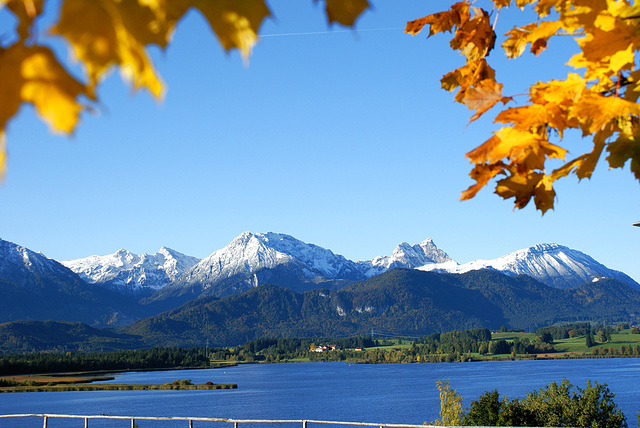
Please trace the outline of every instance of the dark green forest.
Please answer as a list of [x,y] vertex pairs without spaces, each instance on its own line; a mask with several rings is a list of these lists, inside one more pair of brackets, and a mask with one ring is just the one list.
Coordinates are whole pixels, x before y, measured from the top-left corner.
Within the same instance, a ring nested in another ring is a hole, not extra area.
[[[261,338],[248,341],[242,345],[227,347],[157,347],[135,350],[118,350],[106,352],[33,352],[0,354],[0,375],[81,371],[144,370],[191,367],[210,367],[223,364],[307,361],[313,362],[338,361],[354,363],[391,363],[458,362],[488,359],[531,359],[540,357],[553,358],[557,351],[554,347],[557,341],[573,336],[573,343],[580,342],[582,350],[561,357],[640,357],[640,335],[630,330],[628,323],[612,326],[584,323],[571,323],[565,325],[540,328],[535,334],[515,331],[510,333],[503,327],[503,333],[494,333],[485,328],[452,331],[445,333],[434,333],[426,336],[398,338],[374,338],[366,334],[345,338],[316,337],[296,338]],[[613,342],[611,337],[623,331],[622,345]],[[590,339],[592,348],[587,345]]]
[[503,326],[531,331],[543,326],[584,320],[609,324],[624,322],[637,323],[640,312],[640,293],[616,280],[603,280],[573,289],[556,289],[548,287],[526,276],[510,277],[497,272],[476,271],[455,275],[396,268],[361,283],[357,283],[340,290],[313,290],[302,293],[271,285],[256,287],[242,294],[222,298],[206,297],[192,301],[176,309],[132,323],[119,332],[132,336],[138,336],[144,345],[201,346],[206,339],[217,346],[239,345],[261,337],[344,337],[366,334],[372,329],[402,336],[425,336],[433,333],[480,328],[496,330]]

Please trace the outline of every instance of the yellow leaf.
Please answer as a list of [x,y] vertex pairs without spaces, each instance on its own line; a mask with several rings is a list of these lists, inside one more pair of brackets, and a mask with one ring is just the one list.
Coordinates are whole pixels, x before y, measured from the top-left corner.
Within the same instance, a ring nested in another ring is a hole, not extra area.
[[62,6],[59,22],[52,28],[53,33],[64,37],[70,42],[78,59],[86,66],[92,91],[111,68],[118,67],[122,75],[133,83],[134,88],[147,88],[157,99],[163,96],[163,85],[156,73],[143,43],[148,41],[147,36],[141,41],[135,38],[144,32],[139,28],[133,32],[130,27],[138,25],[145,27],[146,21],[138,22],[133,20],[137,15],[127,17],[133,6],[131,2],[136,0],[117,1],[109,0],[66,0]]
[[503,151],[499,153],[501,154],[493,155],[502,142],[495,132],[493,136],[482,144],[464,155],[473,163],[478,164],[495,164],[502,161],[506,156]]
[[560,15],[560,20],[566,30],[570,32],[584,30],[588,33],[593,29],[601,13],[606,13],[608,7],[607,0],[580,0],[564,1],[552,0],[551,3],[556,2],[555,7]]
[[[552,8],[559,3],[557,0],[539,0],[535,6],[536,13],[541,17],[545,17],[549,15]],[[534,3],[534,1],[528,1],[525,3]],[[517,5],[522,8],[525,4],[519,5],[521,4]],[[518,0],[516,1],[522,1]]]
[[546,102],[542,104],[534,104],[510,108],[499,113],[496,117],[495,122],[500,123],[512,123],[514,128],[524,131],[529,131],[535,133],[541,132],[547,127],[554,128],[562,139],[564,129],[570,128],[576,128],[580,125],[576,120],[569,117],[571,104],[557,104],[553,102]]
[[534,23],[521,27],[514,28],[507,33],[508,39],[502,45],[508,57],[513,58],[520,56],[524,51],[527,44],[531,43],[531,52],[537,56],[546,48],[548,39],[555,34],[562,28],[562,24],[557,21],[544,21],[539,23]]
[[628,160],[631,160],[630,165],[631,172],[635,175],[636,179],[640,180],[640,141],[635,136],[623,135],[625,134],[619,136],[617,140],[608,144],[607,150],[609,151],[609,155],[607,159],[611,168],[622,168]]
[[590,179],[596,165],[600,158],[602,152],[605,146],[606,137],[596,135],[594,138],[594,148],[591,153],[583,155],[583,160],[577,167],[576,174],[580,181],[584,178],[588,178]]
[[544,169],[545,158],[564,158],[567,151],[559,146],[552,144],[543,137],[537,134],[516,129],[512,127],[504,127],[494,133],[495,135],[480,146],[465,155],[472,163],[485,163],[494,164],[504,159],[508,159],[510,165],[516,165],[521,169],[525,168],[529,170],[539,169],[540,170]]
[[472,179],[476,180],[475,184],[471,186],[461,194],[460,200],[467,200],[473,198],[481,188],[485,186],[490,180],[498,174],[504,172],[504,164],[500,162],[496,164],[476,164],[475,166],[469,174]]
[[47,122],[53,130],[68,133],[73,131],[83,107],[77,100],[81,95],[88,96],[85,86],[73,78],[58,62],[51,50],[43,46],[27,47],[18,42],[5,50],[0,48],[0,75],[4,77],[0,81],[0,134],[5,129],[8,122],[16,113],[23,102],[32,103],[41,117]]
[[493,49],[496,37],[487,12],[481,9],[473,8],[474,12],[473,18],[459,25],[455,33],[455,37],[451,40],[450,45],[453,49],[460,50],[463,55],[467,58],[467,61],[473,61],[485,57]]
[[530,32],[523,28],[517,28],[517,26],[504,35],[509,37],[503,42],[502,46],[506,53],[509,58],[513,58],[521,56],[524,52],[527,44],[530,42],[529,39]]
[[548,109],[541,105],[537,104],[515,107],[514,107],[501,111],[496,117],[495,122],[504,123],[512,123],[515,128],[526,131],[537,131],[538,127],[545,126],[550,122],[550,117]]
[[536,186],[534,190],[534,202],[537,209],[541,211],[543,215],[547,210],[555,208],[554,207],[555,198],[556,194],[553,188],[553,182],[549,180],[547,176],[543,176],[542,178]]
[[581,181],[584,178],[590,178],[601,155],[603,149],[605,145],[605,141],[609,133],[598,135],[594,138],[594,148],[591,153],[584,154],[568,162],[561,167],[554,170],[548,178],[553,181],[566,176],[575,169],[576,174]]
[[596,28],[591,32],[587,33],[584,39],[578,40],[582,51],[571,58],[568,64],[576,68],[587,67],[586,79],[591,80],[616,75],[619,71],[632,68],[634,64],[634,49],[637,49],[635,32],[637,31],[634,26],[627,24],[620,19],[617,26],[610,31],[603,31]]
[[0,129],[0,181],[3,181],[6,173],[7,167],[7,159],[6,144],[6,140],[5,133]]
[[500,101],[504,104],[510,100],[513,100],[509,97],[502,97],[502,84],[498,83],[494,80],[483,80],[473,87],[467,90],[462,101],[469,109],[476,110],[475,114],[471,117],[470,122],[474,121]]
[[638,102],[638,98],[640,97],[640,70],[635,70],[631,72],[627,78],[628,85],[624,93],[624,99],[631,102]]
[[603,96],[597,93],[590,92],[584,94],[576,102],[573,108],[572,114],[580,123],[585,135],[597,132],[620,117],[640,115],[640,105],[615,96]]
[[596,27],[603,31],[611,31],[615,29],[616,23],[616,19],[614,16],[607,14],[599,14],[596,19],[594,23],[595,27]]
[[8,121],[17,113],[22,102],[20,95],[21,83],[21,66],[25,53],[24,48],[20,45],[15,45],[7,50],[0,47],[0,74],[3,78],[0,81],[0,133],[4,130]]
[[177,23],[183,16],[191,5],[191,0],[118,0],[115,4],[123,21],[124,26],[127,30],[137,42],[144,46],[154,44],[164,49],[171,39]]
[[576,98],[586,89],[586,81],[580,76],[574,73],[569,73],[567,79],[562,81],[555,80],[544,83],[538,83],[532,86],[530,92],[531,103],[543,105],[550,103],[566,106],[571,105]]
[[500,9],[504,7],[508,7],[510,5],[511,1],[512,0],[493,0],[494,5],[495,3],[496,8]]
[[236,48],[240,50],[245,61],[247,61],[258,38],[258,31],[263,20],[271,14],[264,0],[194,0],[197,9],[203,14],[225,50]]
[[8,0],[3,2],[11,12],[15,15],[18,20],[17,32],[21,40],[25,40],[29,37],[31,28],[35,19],[42,13],[44,0]]
[[330,24],[337,22],[342,25],[347,26],[353,26],[356,20],[364,11],[370,7],[368,0],[325,0],[326,4],[326,13]]
[[516,208],[522,209],[528,204],[530,200],[535,194],[536,188],[545,175],[542,173],[534,172],[530,172],[525,174],[512,174],[506,178],[499,180],[496,185],[495,193],[505,199],[514,198],[515,200],[514,204]]
[[72,133],[78,121],[79,114],[84,108],[76,99],[81,95],[88,95],[85,86],[73,78],[60,64],[48,48],[39,47],[26,48],[22,60],[20,74],[21,83],[20,96],[23,101],[32,103],[36,108],[38,112],[50,125],[53,129],[67,133]]
[[430,26],[429,37],[440,32],[450,32],[454,27],[458,27],[470,19],[469,5],[467,1],[462,1],[452,5],[450,10],[429,15],[419,19],[408,22],[404,32],[413,35],[418,34],[426,24]]
[[531,4],[536,2],[538,0],[516,0],[516,6],[522,9],[528,4]]
[[441,80],[442,88],[452,92],[455,88],[460,87],[464,91],[481,81],[488,80],[495,80],[495,72],[488,64],[486,60],[483,58],[478,60],[469,62],[463,66],[445,75]]

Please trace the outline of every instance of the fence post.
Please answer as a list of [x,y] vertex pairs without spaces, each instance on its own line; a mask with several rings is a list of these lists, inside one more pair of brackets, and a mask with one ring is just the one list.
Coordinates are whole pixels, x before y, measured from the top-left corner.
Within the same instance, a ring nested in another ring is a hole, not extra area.
[[238,428],[238,422],[234,422],[234,428]]
[[43,428],[47,428],[48,417],[46,416],[44,416],[43,423]]
[[135,428],[135,420],[133,417],[131,420],[131,428]]
[[88,418],[85,418],[84,421],[84,428],[88,428]]
[[307,428],[307,422],[309,421],[303,420],[303,428]]
[[193,420],[189,420],[189,428],[193,428]]

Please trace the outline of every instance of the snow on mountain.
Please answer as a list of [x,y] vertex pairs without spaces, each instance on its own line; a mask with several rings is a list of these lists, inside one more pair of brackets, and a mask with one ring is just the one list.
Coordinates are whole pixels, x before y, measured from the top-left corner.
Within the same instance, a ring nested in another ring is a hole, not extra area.
[[276,233],[258,233],[244,232],[223,248],[216,251],[189,270],[180,278],[180,282],[191,283],[211,284],[231,277],[250,276],[256,272],[265,269],[274,269],[280,266],[291,266],[301,270],[307,279],[313,279],[318,277],[331,278],[350,278],[359,275],[357,265],[343,257],[316,245],[305,243],[288,235]]
[[[90,284],[96,284],[125,293],[148,296],[162,289],[165,296],[181,294],[197,296],[208,287],[211,294],[222,295],[244,291],[248,288],[269,282],[299,290],[321,287],[337,289],[397,267],[453,273],[460,273],[481,269],[493,269],[509,275],[528,275],[547,285],[558,288],[573,288],[603,276],[618,279],[640,290],[640,285],[624,273],[610,269],[583,253],[557,244],[541,244],[509,254],[494,260],[477,260],[461,265],[455,262],[430,239],[414,245],[404,242],[395,247],[391,256],[380,256],[366,261],[354,262],[325,248],[303,242],[291,236],[278,233],[258,233],[244,232],[227,245],[201,260],[164,247],[157,253],[137,255],[122,249],[107,256],[93,256],[61,263]],[[9,268],[36,271],[66,268],[41,255],[0,239],[0,253],[3,257],[0,267],[0,273]]]
[[452,267],[457,266],[457,263],[435,245],[431,237],[420,243],[412,246],[405,242],[403,242],[395,247],[391,256],[379,256],[370,260],[357,262],[365,277],[371,277],[382,273],[392,268],[397,267],[410,268],[412,269],[437,264],[441,267],[451,266]]
[[526,249],[519,250],[493,260],[476,260],[459,266],[426,265],[418,268],[422,270],[434,270],[451,273],[464,273],[472,270],[487,269],[494,269],[510,276],[521,275],[527,275],[549,286],[557,288],[573,288],[602,277],[614,278],[628,284],[635,289],[640,289],[640,285],[627,275],[621,272],[608,268],[582,252],[557,244],[539,244]]
[[110,255],[100,256],[95,255],[90,257],[61,262],[76,273],[88,283],[104,285],[122,292],[139,293],[154,291],[161,288],[175,280],[179,276],[200,261],[199,258],[188,256],[163,246],[156,254],[146,254],[138,255],[122,249]]
[[71,272],[57,261],[50,259],[39,253],[37,253],[19,245],[0,239],[0,276],[14,276],[27,273],[40,276],[50,275],[72,275]]

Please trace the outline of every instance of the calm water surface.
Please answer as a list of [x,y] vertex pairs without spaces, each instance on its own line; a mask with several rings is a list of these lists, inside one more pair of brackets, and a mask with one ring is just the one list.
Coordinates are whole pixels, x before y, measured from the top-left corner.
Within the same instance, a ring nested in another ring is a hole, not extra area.
[[[191,379],[193,383],[237,383],[237,390],[177,391],[112,391],[0,394],[0,414],[41,413],[94,415],[99,414],[134,416],[182,416],[245,419],[307,419],[418,424],[437,419],[439,410],[439,399],[435,381],[448,380],[464,399],[465,407],[485,391],[495,389],[508,398],[520,397],[553,381],[560,382],[564,376],[573,384],[584,388],[588,379],[608,384],[610,390],[616,394],[615,401],[625,414],[630,427],[637,427],[637,414],[640,409],[640,359],[618,359],[419,364],[349,365],[342,363],[311,363],[248,365],[223,369],[125,373],[116,375],[115,383],[165,383],[180,379]],[[42,419],[0,420],[0,427],[42,427]],[[187,427],[187,423],[138,421],[141,428],[156,426],[164,428]],[[49,428],[83,426],[83,420],[68,421],[50,420]],[[91,421],[90,427],[128,427],[128,421],[113,422]],[[196,427],[213,426],[224,428],[233,428],[232,424],[196,423]],[[257,428],[254,424],[244,428]]]

